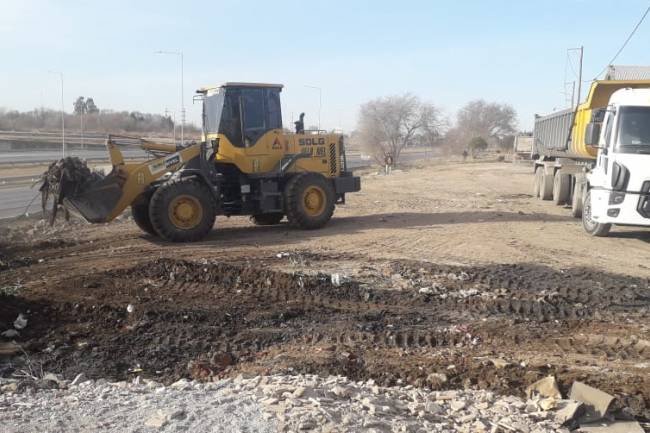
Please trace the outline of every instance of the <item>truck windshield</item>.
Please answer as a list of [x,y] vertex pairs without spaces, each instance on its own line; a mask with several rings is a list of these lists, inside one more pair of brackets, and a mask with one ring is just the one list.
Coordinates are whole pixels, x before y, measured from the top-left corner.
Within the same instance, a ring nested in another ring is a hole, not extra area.
[[632,153],[641,152],[650,152],[650,107],[621,107],[618,131],[618,145],[620,151]]

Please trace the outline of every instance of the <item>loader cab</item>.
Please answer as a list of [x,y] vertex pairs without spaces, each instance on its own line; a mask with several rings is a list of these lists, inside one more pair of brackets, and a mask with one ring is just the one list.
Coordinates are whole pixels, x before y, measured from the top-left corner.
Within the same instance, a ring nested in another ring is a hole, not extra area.
[[253,148],[267,132],[275,130],[282,130],[282,119],[280,99],[280,93],[283,86],[279,84],[241,83],[226,83],[217,87],[200,89],[196,92],[203,94],[203,113],[204,131],[208,136],[221,135],[226,138],[235,148]]

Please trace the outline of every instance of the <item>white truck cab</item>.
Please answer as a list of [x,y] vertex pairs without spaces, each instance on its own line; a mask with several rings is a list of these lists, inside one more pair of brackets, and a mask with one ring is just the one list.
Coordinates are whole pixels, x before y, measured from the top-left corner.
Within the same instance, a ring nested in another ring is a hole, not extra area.
[[597,236],[606,236],[613,224],[643,226],[650,226],[650,89],[638,89],[626,88],[615,91],[611,96],[607,107],[601,111],[600,116],[594,116],[585,131],[585,144],[598,146],[598,152],[595,164],[586,174],[587,186],[584,197],[582,218],[585,231]]

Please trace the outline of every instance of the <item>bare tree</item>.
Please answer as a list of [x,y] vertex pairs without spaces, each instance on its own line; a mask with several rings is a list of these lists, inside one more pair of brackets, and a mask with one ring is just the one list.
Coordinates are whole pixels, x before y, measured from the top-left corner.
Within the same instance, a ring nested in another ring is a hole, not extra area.
[[458,111],[456,125],[453,131],[448,134],[448,138],[456,143],[457,146],[467,147],[472,138],[481,137],[487,141],[498,145],[505,139],[516,131],[517,117],[515,110],[508,104],[489,103],[481,99],[470,102]]
[[402,151],[407,146],[412,145],[418,134],[436,134],[440,129],[442,124],[440,112],[434,105],[422,102],[418,97],[410,94],[391,96],[375,99],[361,106],[358,124],[358,136],[359,142],[364,149],[379,162],[383,163],[385,155],[391,154],[394,162],[397,162]]

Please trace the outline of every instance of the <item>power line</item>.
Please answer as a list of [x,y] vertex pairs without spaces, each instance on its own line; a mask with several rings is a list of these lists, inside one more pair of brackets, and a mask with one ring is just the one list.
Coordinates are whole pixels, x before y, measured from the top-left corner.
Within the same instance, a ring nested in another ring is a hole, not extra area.
[[614,56],[605,66],[595,77],[594,80],[595,80],[606,70],[608,66],[613,64],[614,62],[624,49],[636,32],[640,26],[643,22],[650,11],[650,5],[644,13],[628,37],[620,48]]

